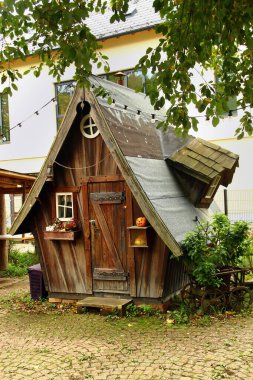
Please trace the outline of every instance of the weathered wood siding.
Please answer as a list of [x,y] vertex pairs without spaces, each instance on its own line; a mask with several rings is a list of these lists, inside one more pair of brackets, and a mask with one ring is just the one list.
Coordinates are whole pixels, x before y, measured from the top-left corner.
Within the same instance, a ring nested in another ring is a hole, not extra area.
[[[80,298],[85,294],[99,293],[116,294],[122,293],[137,298],[161,299],[180,285],[179,277],[180,273],[170,264],[168,249],[155,232],[149,248],[131,248],[128,243],[128,232],[127,228],[135,224],[135,219],[143,214],[125,182],[114,160],[100,135],[93,139],[84,138],[80,131],[77,117],[70,131],[54,164],[54,181],[46,183],[40,195],[35,209],[33,225],[34,233],[37,237],[46,282],[50,294],[76,298]],[[67,187],[75,190],[77,205],[77,217],[80,222],[81,232],[79,236],[75,241],[45,240],[43,234],[46,226],[52,223],[54,204],[54,194],[57,189],[64,189],[68,192]],[[119,255],[120,266],[109,257],[108,240],[99,237],[101,233],[101,223],[99,229],[93,230],[90,223],[91,219],[95,219],[97,211],[90,199],[90,193],[123,192],[126,197],[119,210],[110,208],[107,204],[100,205],[106,218],[107,225],[115,227],[109,230],[115,243],[115,248]],[[117,279],[110,277],[110,270],[116,271]],[[122,237],[117,241],[115,234]],[[92,234],[97,233],[96,240]],[[103,275],[100,279],[94,277]],[[115,179],[108,180],[108,176]]]
[[126,232],[125,185],[125,180],[102,183],[89,183],[90,205],[89,210],[89,214],[92,221],[91,226],[91,242],[92,262],[93,284],[93,291],[99,293],[118,293],[129,294],[129,287]]
[[[149,248],[133,248],[134,252],[135,266],[136,298],[160,298],[163,296],[163,292],[166,268],[167,268],[168,254],[168,249],[158,235],[154,234],[151,244]],[[135,223],[136,218],[143,215],[143,214],[134,198],[132,198],[133,208],[133,218],[132,222]]]
[[[34,222],[35,233],[38,239],[39,249],[41,253],[42,264],[49,292],[54,293],[87,294],[92,293],[91,278],[91,266],[85,245],[85,234],[87,231],[87,223],[85,220],[82,187],[82,178],[90,176],[114,175],[119,173],[117,166],[111,156],[100,135],[94,139],[87,139],[83,137],[80,131],[78,118],[76,118],[74,125],[70,132],[56,161],[65,167],[54,164],[54,181],[46,183],[38,201],[38,205]],[[46,225],[52,224],[52,193],[59,187],[80,187],[77,196],[78,219],[81,225],[81,234],[74,242],[64,241],[56,241],[44,240],[43,235]]]
[[165,280],[164,289],[164,298],[175,293],[181,289],[189,280],[186,270],[185,266],[184,266],[182,257],[178,258],[169,258],[168,263]]

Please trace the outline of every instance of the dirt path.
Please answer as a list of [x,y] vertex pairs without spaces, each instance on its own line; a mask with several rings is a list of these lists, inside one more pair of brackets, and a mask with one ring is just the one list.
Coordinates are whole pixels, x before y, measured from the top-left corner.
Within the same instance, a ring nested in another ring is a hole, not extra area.
[[2,296],[10,293],[11,292],[20,292],[29,291],[29,281],[28,276],[24,276],[26,277],[20,279],[18,278],[0,278],[0,296]]
[[45,309],[39,313],[29,308],[29,302],[25,311],[20,310],[13,297],[11,301],[6,301],[6,297],[15,290],[21,294],[28,289],[28,280],[25,279],[7,288],[0,287],[0,296],[4,296],[0,304],[0,323],[1,327],[0,346],[0,380],[28,380],[32,379],[55,380],[81,380],[85,379],[104,380],[188,380],[192,379],[201,380],[253,380],[253,319],[249,317],[245,318],[239,317],[228,320],[216,321],[207,326],[193,326],[181,328],[172,328],[168,326],[163,318],[151,317],[114,320],[97,315],[89,314],[78,315],[73,312]]

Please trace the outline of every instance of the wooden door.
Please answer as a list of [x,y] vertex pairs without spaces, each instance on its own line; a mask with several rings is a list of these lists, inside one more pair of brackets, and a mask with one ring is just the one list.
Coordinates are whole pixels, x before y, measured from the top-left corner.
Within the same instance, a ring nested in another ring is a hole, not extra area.
[[89,204],[91,239],[92,262],[93,284],[93,292],[118,293],[129,294],[129,281],[127,257],[125,202],[125,185],[123,181],[118,182],[106,183],[89,183]]

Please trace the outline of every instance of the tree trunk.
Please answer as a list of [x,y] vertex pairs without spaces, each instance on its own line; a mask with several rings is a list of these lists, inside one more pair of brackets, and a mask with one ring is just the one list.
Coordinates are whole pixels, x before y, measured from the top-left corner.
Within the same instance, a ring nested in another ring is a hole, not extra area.
[[[0,270],[7,270],[8,264],[8,244],[7,240],[0,240]],[[0,235],[5,235],[6,233],[6,220],[5,201],[4,194],[0,194]]]

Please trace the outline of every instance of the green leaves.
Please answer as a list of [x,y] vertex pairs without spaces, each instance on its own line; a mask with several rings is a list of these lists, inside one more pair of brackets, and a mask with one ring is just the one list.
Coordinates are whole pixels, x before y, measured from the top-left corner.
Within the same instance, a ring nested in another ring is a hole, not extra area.
[[248,253],[250,241],[248,237],[249,228],[247,222],[239,221],[232,224],[226,215],[222,214],[215,214],[211,222],[204,222],[199,224],[193,232],[187,234],[182,244],[185,254],[185,261],[187,265],[191,270],[194,277],[200,286],[220,286],[221,280],[216,275],[217,271],[224,266],[237,266],[242,256]]
[[[153,5],[154,11],[160,13],[163,22],[156,26],[157,38],[157,47],[148,49],[135,68],[142,70],[143,75],[147,75],[151,72],[155,77],[148,89],[148,96],[157,110],[167,105],[166,119],[162,126],[163,130],[169,125],[173,125],[178,136],[186,136],[192,128],[196,132],[200,121],[196,116],[206,117],[211,120],[214,127],[218,126],[220,117],[228,116],[230,110],[241,109],[243,114],[236,132],[237,137],[241,138],[245,135],[252,135],[253,129],[252,122],[248,107],[253,107],[253,72],[252,68],[253,56],[253,13],[252,0],[241,0],[240,2],[232,0],[221,1],[205,0],[186,1],[176,0],[154,0]],[[74,79],[84,84],[92,71],[93,63],[102,72],[110,72],[106,56],[100,54],[98,42],[86,24],[91,12],[104,13],[110,3],[112,13],[111,22],[124,21],[128,10],[129,0],[112,0],[108,1],[98,0],[51,0],[3,0],[0,9],[0,27],[5,43],[4,49],[0,50],[0,58],[3,65],[1,82],[4,86],[8,82],[7,92],[17,89],[12,84],[22,75],[26,75],[29,71],[22,74],[9,69],[8,62],[18,59],[25,60],[27,55],[39,56],[42,63],[48,66],[50,74],[59,80],[67,68],[72,64],[76,68]],[[41,67],[31,69],[35,76],[40,76]],[[216,73],[216,79],[211,80],[205,74]],[[232,104],[233,99],[237,101]]]
[[[217,3],[210,0],[185,1],[171,1],[155,0],[153,4],[155,10],[160,12],[163,22],[156,27],[156,32],[160,34],[159,45],[154,49],[149,48],[139,62],[139,66],[144,74],[150,69],[157,75],[156,82],[159,91],[159,95],[153,87],[149,92],[152,104],[156,104],[158,99],[163,96],[166,104],[170,104],[167,110],[166,119],[163,128],[169,125],[174,125],[177,135],[186,135],[192,127],[196,132],[198,125],[195,117],[199,113],[211,120],[214,127],[219,124],[220,118],[228,117],[231,110],[244,109],[253,105],[253,72],[252,68],[253,56],[253,39],[252,35],[253,19],[253,8],[250,0],[244,0],[239,3],[229,0]],[[253,131],[251,119],[246,116],[240,119],[241,124],[236,133],[239,138]],[[210,71],[219,75],[219,81],[210,81]],[[247,49],[241,48],[243,44]],[[198,87],[194,84],[199,82]]]
[[215,127],[219,124],[219,120],[221,120],[216,116],[215,115],[212,119],[212,123],[213,127]]

